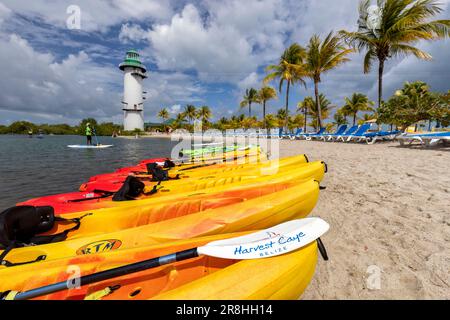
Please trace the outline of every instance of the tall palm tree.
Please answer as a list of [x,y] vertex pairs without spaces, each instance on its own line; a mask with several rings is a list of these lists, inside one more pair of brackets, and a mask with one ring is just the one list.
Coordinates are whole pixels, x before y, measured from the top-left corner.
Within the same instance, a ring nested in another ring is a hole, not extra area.
[[313,121],[309,124],[317,130],[320,130],[322,123],[319,127],[319,120],[318,122],[319,116],[322,120],[328,118],[329,114],[331,111],[332,106],[330,101],[328,100],[324,94],[320,94],[319,97],[319,102],[318,104],[314,103],[310,108],[308,113],[311,117]]
[[[450,20],[440,20],[428,21],[433,17],[441,12],[442,9],[437,1],[433,0],[379,0],[381,17],[380,25],[375,28],[370,29],[365,25],[361,25],[360,31],[354,32],[350,32],[343,30],[339,32],[349,44],[360,51],[366,51],[364,62],[364,73],[369,73],[374,60],[378,58],[378,108],[380,108],[382,103],[382,98],[383,76],[385,63],[390,57],[413,55],[420,59],[427,60],[432,59],[431,55],[412,45],[420,40],[431,40],[448,37],[449,33]],[[370,0],[363,0],[360,5],[360,13],[363,17],[366,12],[370,5]]]
[[357,113],[363,111],[371,111],[373,110],[371,106],[373,106],[374,102],[369,100],[369,98],[365,95],[361,93],[353,93],[352,97],[350,99],[346,97],[345,100],[345,104],[342,109],[342,113],[343,112],[345,116],[352,116],[353,118],[353,125],[357,124],[356,123]]
[[258,103],[259,101],[258,92],[256,89],[252,88],[248,89],[247,89],[243,98],[243,99],[240,104],[240,107],[243,108],[248,106],[249,108],[249,117],[251,117],[251,107],[252,103]]
[[309,97],[305,97],[303,101],[298,103],[297,107],[298,107],[297,111],[303,112],[304,121],[304,125],[303,132],[306,132],[307,128],[307,116],[309,112],[309,110],[313,109],[315,104],[315,100],[312,97],[308,96]]
[[196,119],[197,115],[197,111],[195,106],[191,105],[187,105],[185,108],[184,113],[186,118],[187,117],[189,119],[189,123],[191,124],[193,119]]
[[307,49],[307,57],[305,62],[307,71],[309,72],[309,77],[314,81],[315,99],[318,111],[317,124],[318,128],[322,128],[321,108],[320,101],[319,88],[318,86],[321,81],[321,75],[341,65],[349,60],[346,56],[351,53],[353,49],[346,48],[343,44],[340,37],[333,34],[331,31],[322,42],[318,35],[314,35],[310,40]]
[[266,128],[266,102],[273,99],[277,98],[277,93],[275,89],[269,86],[264,86],[259,90],[258,95],[260,103],[262,103],[263,107],[263,116],[264,128]]
[[[287,115],[289,112],[289,96],[290,86],[297,82],[299,82],[306,87],[306,83],[303,79],[307,74],[305,70],[303,62],[306,57],[306,49],[296,43],[287,48],[280,58],[279,63],[275,65],[271,65],[266,68],[266,72],[271,72],[264,78],[264,84],[275,79],[279,79],[279,92],[281,92],[284,82],[286,82],[285,110]],[[286,116],[284,127],[287,129],[288,119]]]

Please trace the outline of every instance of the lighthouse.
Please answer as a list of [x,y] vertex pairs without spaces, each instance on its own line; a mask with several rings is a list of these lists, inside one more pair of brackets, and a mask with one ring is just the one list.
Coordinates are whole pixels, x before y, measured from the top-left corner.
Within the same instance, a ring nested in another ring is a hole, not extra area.
[[143,80],[147,78],[146,67],[141,63],[139,53],[135,50],[128,50],[125,59],[118,67],[124,72],[124,91],[122,104],[124,113],[124,130],[128,131],[132,131],[136,129],[144,130],[144,109],[143,103],[145,99],[142,84]]

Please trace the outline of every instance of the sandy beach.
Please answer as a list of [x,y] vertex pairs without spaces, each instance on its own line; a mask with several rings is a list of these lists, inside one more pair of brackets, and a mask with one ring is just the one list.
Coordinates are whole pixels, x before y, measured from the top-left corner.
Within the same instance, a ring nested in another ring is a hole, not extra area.
[[[330,223],[331,229],[323,239],[331,259],[327,262],[319,260],[314,279],[302,298],[311,299],[448,299],[450,295],[450,179],[448,168],[450,157],[449,149],[400,148],[397,143],[382,143],[374,145],[358,144],[328,143],[309,141],[280,141],[281,157],[305,152],[312,160],[325,160],[330,169],[322,184],[328,188],[321,193],[319,202],[312,214],[323,218]],[[371,276],[376,275],[377,270],[382,271],[378,289],[369,289],[378,286]]]

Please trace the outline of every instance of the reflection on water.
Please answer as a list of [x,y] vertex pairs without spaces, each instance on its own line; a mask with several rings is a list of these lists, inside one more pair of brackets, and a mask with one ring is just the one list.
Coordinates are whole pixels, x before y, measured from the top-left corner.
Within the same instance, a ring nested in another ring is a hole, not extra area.
[[58,193],[76,191],[81,183],[85,182],[90,176],[101,173],[109,172],[121,167],[133,165],[143,159],[169,156],[174,143],[167,139],[147,138],[135,139],[126,139],[106,137],[100,137],[99,142],[103,144],[114,144],[114,148],[100,149],[71,149],[66,146],[70,144],[85,144],[85,138],[81,136],[46,136],[42,139],[31,138],[19,135],[0,135],[0,211],[19,202],[34,197]]

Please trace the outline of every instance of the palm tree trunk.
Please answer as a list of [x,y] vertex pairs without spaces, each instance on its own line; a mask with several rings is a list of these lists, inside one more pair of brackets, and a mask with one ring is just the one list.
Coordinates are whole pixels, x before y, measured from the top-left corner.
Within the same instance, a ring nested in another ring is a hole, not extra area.
[[263,100],[263,126],[265,130],[266,128],[266,102],[267,101]]
[[356,113],[354,113],[353,118],[353,126],[355,126],[356,122]]
[[384,60],[382,59],[379,60],[378,80],[378,108],[382,107],[381,106],[382,100],[383,86],[383,82],[384,64]]
[[249,117],[251,117],[251,102],[249,102]]
[[307,127],[307,109],[305,105],[304,110],[304,133],[306,133]]
[[315,89],[315,95],[317,110],[317,119],[318,129],[319,131],[322,127],[321,114],[321,109],[319,95],[318,85],[318,81],[316,80],[314,81]]
[[285,126],[284,126],[287,133],[288,121],[288,114],[289,108],[288,110],[289,99],[290,81],[287,81],[286,92],[285,108],[286,112],[285,119]]

